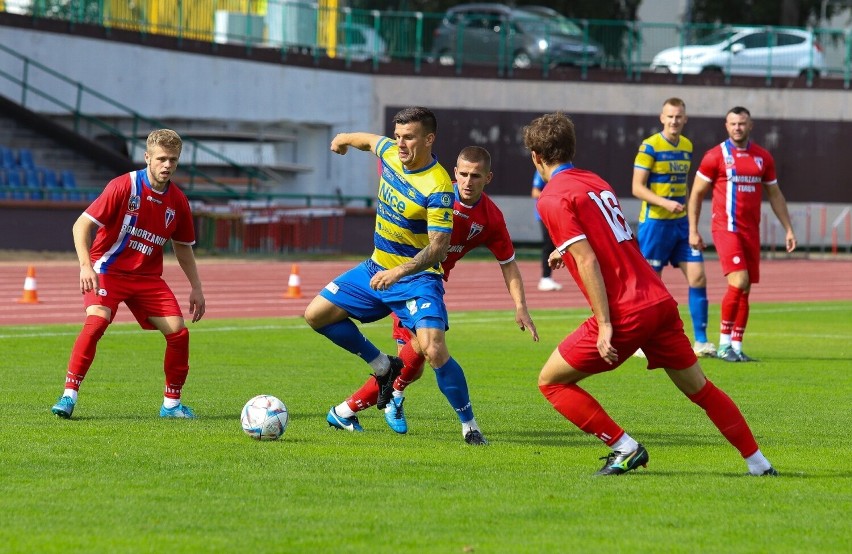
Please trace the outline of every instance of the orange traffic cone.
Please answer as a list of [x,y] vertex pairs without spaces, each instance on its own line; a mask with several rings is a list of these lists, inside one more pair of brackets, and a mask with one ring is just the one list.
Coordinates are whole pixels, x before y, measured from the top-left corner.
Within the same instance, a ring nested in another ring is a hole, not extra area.
[[299,274],[299,269],[297,264],[293,264],[291,270],[288,282],[288,290],[284,297],[287,298],[302,298],[301,289],[301,282]]
[[37,295],[37,284],[35,276],[35,269],[33,265],[28,266],[26,279],[25,279],[23,295],[18,301],[20,303],[39,303]]

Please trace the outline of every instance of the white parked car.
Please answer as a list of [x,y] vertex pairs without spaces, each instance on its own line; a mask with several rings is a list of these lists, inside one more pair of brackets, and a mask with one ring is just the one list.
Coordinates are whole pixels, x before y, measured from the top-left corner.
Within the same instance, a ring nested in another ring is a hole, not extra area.
[[698,74],[706,72],[721,72],[732,75],[796,77],[812,69],[816,75],[825,75],[826,69],[822,48],[811,32],[798,29],[730,27],[720,30],[693,44],[665,49],[654,56],[651,66],[652,71],[682,74]]

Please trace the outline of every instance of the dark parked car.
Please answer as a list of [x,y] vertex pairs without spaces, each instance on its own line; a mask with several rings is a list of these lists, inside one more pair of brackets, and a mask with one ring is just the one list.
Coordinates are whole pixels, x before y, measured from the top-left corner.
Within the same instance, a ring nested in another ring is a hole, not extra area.
[[603,58],[603,49],[601,45],[584,37],[582,30],[570,20],[550,8],[539,6],[510,7],[493,3],[473,3],[459,5],[448,10],[440,25],[436,28],[430,58],[442,65],[455,65],[459,60],[463,64],[489,64],[524,68],[547,65],[600,66]]

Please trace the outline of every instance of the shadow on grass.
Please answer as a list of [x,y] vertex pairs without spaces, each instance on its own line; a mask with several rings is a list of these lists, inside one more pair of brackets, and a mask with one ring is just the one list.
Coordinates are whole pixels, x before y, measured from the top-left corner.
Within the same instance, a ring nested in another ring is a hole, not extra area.
[[[567,446],[576,447],[593,446],[598,443],[603,450],[609,448],[584,434],[573,433],[569,430],[556,430],[551,431],[527,431],[493,432],[488,435],[503,442],[522,444],[538,444],[544,446]],[[654,446],[666,447],[671,446],[712,446],[726,443],[721,436],[715,437],[711,435],[706,436],[681,433],[664,433],[644,432],[639,436],[633,436],[650,448]]]
[[711,468],[703,471],[694,470],[660,469],[656,466],[645,470],[640,470],[632,472],[626,475],[645,475],[649,477],[665,478],[682,477],[707,477],[713,475],[730,478],[756,479],[771,482],[778,480],[801,479],[815,480],[840,479],[848,479],[852,478],[852,472],[847,471],[836,473],[810,473],[798,471],[779,470],[779,475],[774,477],[760,477],[751,475],[744,471],[740,473],[726,472],[718,473],[714,473]]
[[[747,363],[737,362],[728,362],[714,358],[700,358],[700,363],[702,367],[740,367],[744,368],[752,366],[759,367],[776,363],[781,364],[787,364],[790,362],[810,362],[827,361],[848,362],[848,358],[841,355],[834,356],[830,355],[815,355],[804,357],[786,356],[778,357],[765,356]],[[746,353],[750,355],[751,351]]]

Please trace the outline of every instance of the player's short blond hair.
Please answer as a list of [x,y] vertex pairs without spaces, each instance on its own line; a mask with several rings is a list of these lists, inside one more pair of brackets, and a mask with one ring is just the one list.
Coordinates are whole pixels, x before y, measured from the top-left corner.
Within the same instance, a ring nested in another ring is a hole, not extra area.
[[685,101],[680,98],[676,97],[672,97],[667,99],[663,102],[663,108],[667,105],[683,108],[685,111],[686,107]]
[[182,140],[178,133],[170,129],[160,129],[151,132],[147,138],[146,147],[149,154],[156,147],[158,146],[166,150],[173,150],[180,153],[182,149]]

